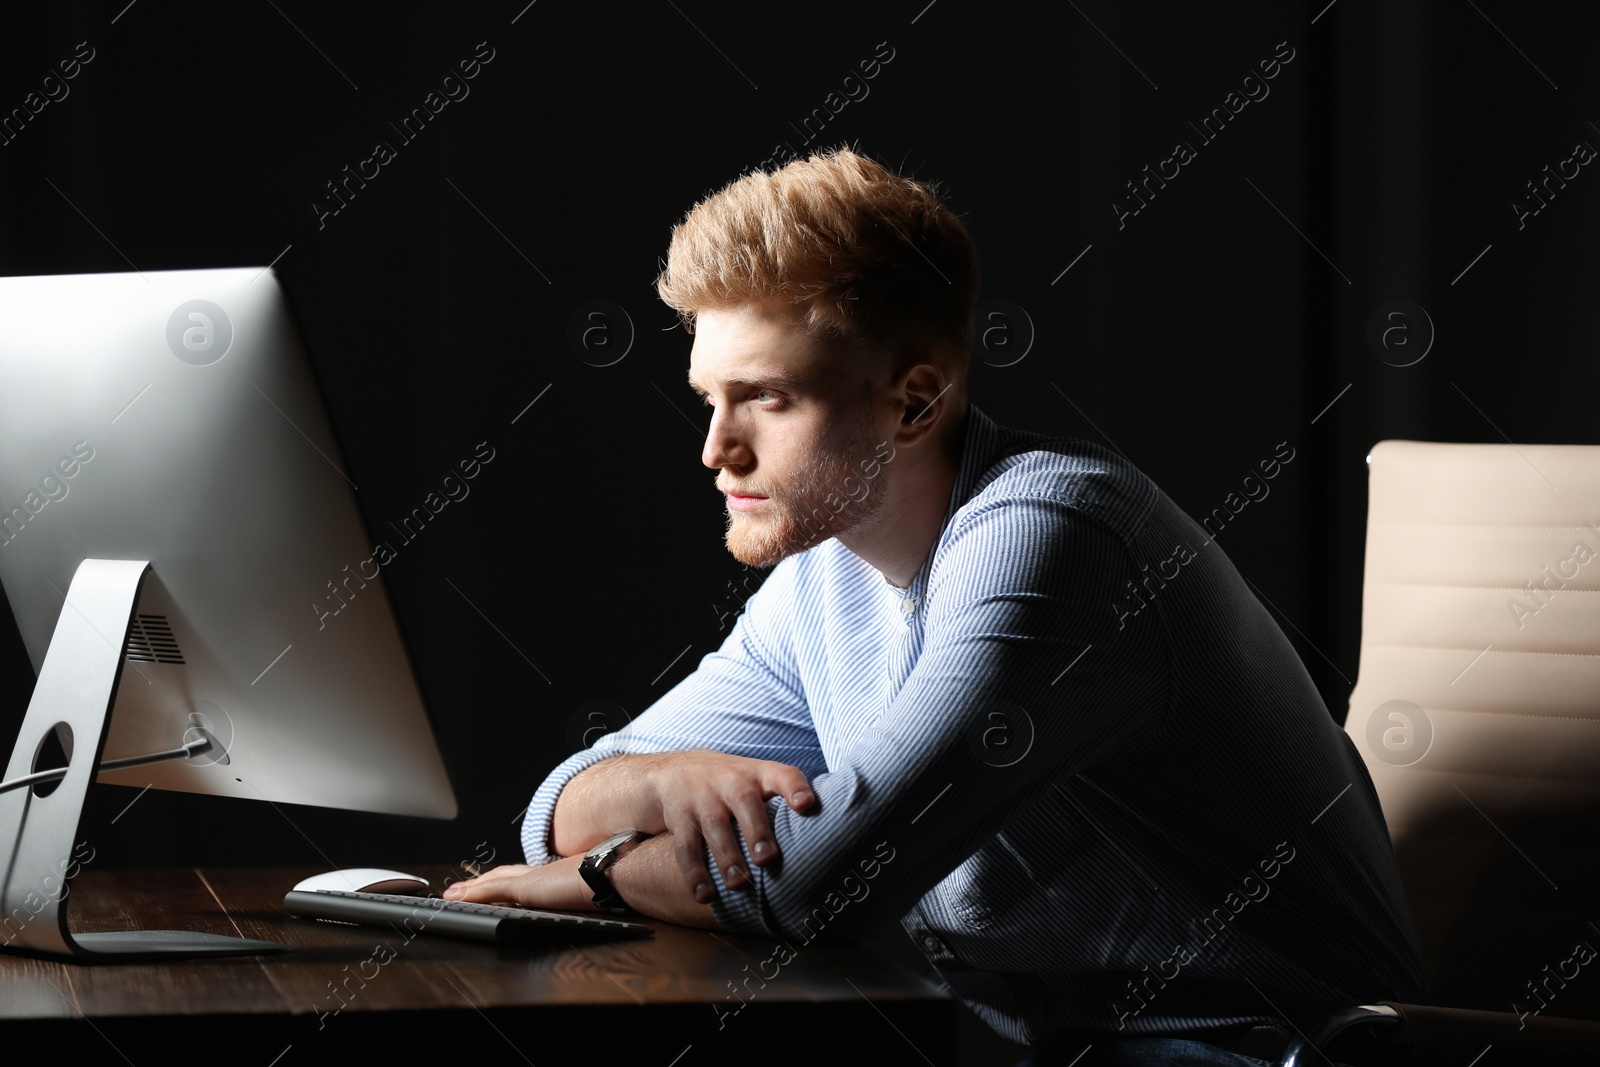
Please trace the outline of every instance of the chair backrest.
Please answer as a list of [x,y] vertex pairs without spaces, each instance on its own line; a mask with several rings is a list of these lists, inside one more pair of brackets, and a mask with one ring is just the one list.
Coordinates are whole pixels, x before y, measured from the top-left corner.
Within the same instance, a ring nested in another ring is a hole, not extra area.
[[1487,445],[1384,441],[1369,455],[1369,496],[1359,673],[1345,727],[1366,761],[1382,803],[1437,1004],[1580,1018],[1600,1018],[1600,446]]

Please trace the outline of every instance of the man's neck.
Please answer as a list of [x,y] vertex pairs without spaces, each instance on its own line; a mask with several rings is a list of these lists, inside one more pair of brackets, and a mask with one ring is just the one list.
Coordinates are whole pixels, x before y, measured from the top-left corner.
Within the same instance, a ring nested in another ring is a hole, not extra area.
[[913,465],[909,463],[890,478],[889,499],[868,530],[852,530],[838,538],[847,549],[877,569],[891,585],[903,589],[909,587],[929,555],[943,525],[958,472],[969,416],[963,413],[961,423],[934,447],[934,452]]

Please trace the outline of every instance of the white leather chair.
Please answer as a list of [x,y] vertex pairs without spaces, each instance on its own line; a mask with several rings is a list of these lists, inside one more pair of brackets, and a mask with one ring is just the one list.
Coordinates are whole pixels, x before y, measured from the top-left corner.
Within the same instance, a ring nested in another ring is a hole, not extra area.
[[1541,1053],[1536,1062],[1600,1062],[1600,1022],[1600,989],[1600,446],[1496,445],[1384,441],[1371,450],[1359,672],[1344,727],[1363,755],[1381,800],[1430,980],[1435,1010],[1392,1005],[1353,1009],[1305,1043],[1320,1043],[1359,1018],[1389,1024],[1419,1040],[1447,1038],[1469,1047],[1567,1049],[1575,1061]]

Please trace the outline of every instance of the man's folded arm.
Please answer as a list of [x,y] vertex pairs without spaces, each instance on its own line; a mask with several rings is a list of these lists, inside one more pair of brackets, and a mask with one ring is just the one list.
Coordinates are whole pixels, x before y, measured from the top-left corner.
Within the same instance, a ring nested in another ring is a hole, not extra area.
[[765,868],[752,868],[754,891],[728,891],[719,877],[712,911],[721,927],[739,933],[780,938],[858,940],[893,922],[993,836],[1024,806],[1095,760],[1158,729],[1166,694],[1166,673],[1148,666],[1164,663],[1159,620],[1150,616],[1124,628],[1114,608],[1139,570],[1121,538],[1066,503],[1035,498],[1006,500],[964,515],[929,579],[923,652],[902,687],[836,767],[812,780],[819,805],[802,816],[775,800],[765,805],[780,859]]
[[[703,658],[696,669],[624,728],[605,734],[558,765],[537,789],[522,822],[522,842],[527,864],[538,866],[584,850],[623,828],[660,828],[611,825],[639,807],[645,777],[637,769],[610,765],[594,769],[594,790],[575,787],[567,796],[567,785],[602,761],[621,764],[621,757],[702,749],[794,765],[810,776],[823,770],[822,755],[791,656],[784,610],[790,568],[780,565],[748,601],[721,647]],[[558,804],[562,805],[563,834],[558,851],[554,826]]]

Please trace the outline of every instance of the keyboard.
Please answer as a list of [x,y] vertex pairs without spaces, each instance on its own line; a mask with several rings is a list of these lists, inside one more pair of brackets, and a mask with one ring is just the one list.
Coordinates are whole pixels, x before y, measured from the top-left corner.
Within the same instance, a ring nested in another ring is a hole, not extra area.
[[525,945],[653,936],[653,928],[644,924],[578,914],[449,900],[435,897],[336,891],[289,891],[284,898],[284,907],[293,916],[355,924],[390,927],[409,939],[417,933],[429,933],[500,944]]

